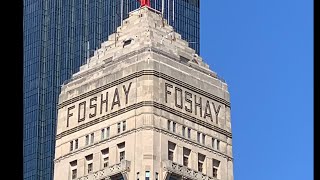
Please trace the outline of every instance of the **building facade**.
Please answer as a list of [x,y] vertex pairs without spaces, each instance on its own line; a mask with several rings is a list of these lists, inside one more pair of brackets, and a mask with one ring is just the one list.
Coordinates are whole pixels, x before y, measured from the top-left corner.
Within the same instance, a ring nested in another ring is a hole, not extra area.
[[[24,83],[23,87],[24,107],[23,111],[24,115],[23,159],[24,165],[23,171],[25,180],[48,180],[52,179],[53,173],[53,166],[57,112],[58,97],[61,86],[65,80],[69,79],[73,73],[78,72],[81,65],[85,64],[88,56],[92,56],[95,49],[100,48],[100,44],[121,25],[121,19],[128,17],[128,13],[133,10],[138,8],[139,4],[137,0],[24,0],[24,16],[23,20],[24,46]],[[153,0],[150,5],[159,10],[163,10],[164,15],[175,28],[190,44],[199,54],[199,0],[175,0],[171,1],[163,0]]]
[[195,180],[233,180],[232,135],[231,131],[230,100],[227,84],[217,76],[194,50],[188,46],[188,42],[182,39],[180,34],[175,32],[173,27],[163,17],[160,12],[148,7],[143,7],[131,12],[115,32],[108,37],[108,41],[102,43],[101,48],[95,51],[93,56],[88,59],[88,63],[80,67],[80,71],[76,73],[62,86],[59,98],[54,167],[54,180],[104,180],[109,179],[116,180],[139,179],[152,180],[186,179]]

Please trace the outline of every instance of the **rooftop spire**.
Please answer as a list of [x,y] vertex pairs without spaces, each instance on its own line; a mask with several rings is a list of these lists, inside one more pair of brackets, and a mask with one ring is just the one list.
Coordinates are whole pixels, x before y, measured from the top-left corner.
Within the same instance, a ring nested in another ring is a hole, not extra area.
[[150,7],[150,0],[139,0],[142,8],[144,6]]

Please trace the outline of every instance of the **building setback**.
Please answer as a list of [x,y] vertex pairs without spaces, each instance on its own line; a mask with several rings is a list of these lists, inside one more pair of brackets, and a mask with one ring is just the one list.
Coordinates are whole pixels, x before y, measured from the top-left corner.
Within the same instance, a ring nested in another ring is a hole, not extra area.
[[174,30],[157,10],[144,6],[130,13],[128,18],[117,29],[116,33],[111,34],[106,42],[101,43],[101,48],[95,51],[93,56],[88,59],[88,63],[80,67],[80,71],[72,75],[71,79],[62,86],[59,98],[54,167],[54,180],[85,179],[89,180],[100,179],[143,179],[162,180],[166,179],[233,180],[232,136],[231,132],[230,101],[227,84],[217,76],[194,50],[188,46],[188,42],[182,39],[180,34]]
[[[108,39],[108,35],[115,32],[117,27],[121,25],[121,20],[128,17],[129,12],[138,8],[140,3],[136,0],[23,0],[23,41],[24,45],[23,62],[24,69],[23,90],[24,107],[23,114],[23,174],[24,180],[53,180],[53,165],[55,142],[58,98],[61,86],[65,80],[70,79],[72,74],[79,71],[80,66],[86,63],[87,57],[93,55],[95,49],[100,48],[100,44]],[[168,19],[170,24],[182,35],[199,54],[200,45],[199,20],[199,0],[191,0],[187,1],[181,0],[151,0],[151,7],[161,10],[163,9],[164,17]]]

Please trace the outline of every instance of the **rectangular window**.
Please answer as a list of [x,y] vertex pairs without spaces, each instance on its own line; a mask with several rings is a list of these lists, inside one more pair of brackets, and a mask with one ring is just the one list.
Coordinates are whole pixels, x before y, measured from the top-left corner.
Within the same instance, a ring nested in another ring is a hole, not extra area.
[[188,128],[188,137],[190,140],[191,136],[191,130],[192,129]]
[[104,140],[105,138],[105,129],[102,129],[101,132],[101,140]]
[[212,138],[212,148],[215,149],[215,140],[216,139]]
[[120,133],[121,131],[121,123],[118,123],[117,126],[117,132]]
[[173,151],[168,150],[168,160],[173,161]]
[[123,121],[123,131],[126,131],[126,121]]
[[86,135],[86,145],[89,145],[89,135]]
[[117,144],[119,156],[118,155],[120,162],[125,159],[125,142],[121,142],[123,143]]
[[93,164],[91,163],[89,163],[88,166],[88,174],[92,172],[93,168]]
[[150,171],[146,171],[145,180],[149,180],[150,178]]
[[110,127],[107,127],[106,133],[106,137],[109,138],[110,136]]
[[203,168],[203,163],[199,161],[198,162],[198,171],[201,172],[202,172]]
[[212,139],[212,145],[213,149],[218,150],[220,150],[220,140],[213,138]]
[[136,179],[139,180],[139,172],[137,172],[137,175]]
[[185,137],[185,129],[186,129],[183,125],[182,127],[182,136]]
[[198,170],[199,172],[203,172],[203,166],[205,158],[205,155],[199,153],[198,156]]
[[187,148],[184,148],[183,146],[183,165],[187,167],[188,167],[189,163],[189,158],[191,150]]
[[73,141],[71,141],[70,144],[70,151],[73,151]]
[[176,144],[169,141],[168,144],[168,160],[173,161],[174,156],[174,152]]
[[75,142],[75,149],[78,149],[78,139],[76,139]]
[[217,178],[217,172],[218,170],[217,169],[213,167],[213,177]]
[[176,130],[176,124],[177,123],[173,122],[173,131],[175,134]]
[[120,154],[120,162],[125,159],[125,151],[121,151]]
[[93,144],[94,140],[94,133],[92,133],[91,136],[91,140],[90,144]]
[[202,134],[202,144],[206,145],[205,144],[205,136],[207,135]]
[[93,168],[93,154],[89,154],[91,155],[88,155],[85,157],[87,166],[87,172],[88,174],[92,172]]
[[197,142],[200,143],[200,135],[201,135],[198,131],[197,133]]
[[159,178],[159,173],[157,171],[155,174],[155,180],[158,180]]
[[183,158],[183,164],[184,166],[188,166],[188,158],[189,157],[185,156]]
[[71,174],[71,179],[76,179],[77,177],[77,160],[73,160],[75,161],[70,162]]
[[77,169],[73,169],[72,172],[72,179],[76,179],[77,177]]
[[104,168],[108,167],[109,163],[109,157],[106,157],[102,160],[104,160],[103,166]]
[[212,161],[213,165],[213,177],[217,178],[218,174],[219,167],[220,165],[220,161],[213,159],[213,163]]
[[105,168],[109,166],[109,148],[108,148],[101,150],[101,151],[103,163],[103,168]]
[[170,128],[171,124],[171,121],[169,119],[167,122],[167,128],[170,132],[171,128],[171,126]]

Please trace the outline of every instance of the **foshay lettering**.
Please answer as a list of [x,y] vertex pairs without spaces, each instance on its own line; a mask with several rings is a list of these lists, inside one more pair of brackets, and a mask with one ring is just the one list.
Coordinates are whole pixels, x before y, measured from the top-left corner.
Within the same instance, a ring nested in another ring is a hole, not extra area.
[[210,100],[203,101],[202,97],[191,93],[192,92],[182,90],[181,88],[177,87],[173,87],[173,85],[168,83],[165,83],[165,103],[168,103],[170,95],[175,97],[171,97],[171,101],[174,100],[175,102],[175,107],[182,109],[183,109],[187,112],[192,113],[205,119],[210,119],[211,121],[215,121],[216,124],[218,124],[218,117],[221,107],[221,105],[217,105],[212,101],[208,101]]
[[[86,117],[93,118],[97,116],[108,112],[108,110],[111,111],[115,108],[119,108],[123,105],[129,104],[128,103],[129,99],[128,99],[132,82],[131,82],[127,85],[123,85],[121,89],[116,87],[113,91],[102,92],[102,93],[90,98],[88,101],[86,100],[81,101],[81,102],[68,107],[67,112],[67,117],[66,126],[69,127],[69,123],[71,119],[72,120],[76,119],[78,123],[82,122],[86,120]],[[119,95],[124,94],[125,98]],[[109,102],[110,104],[110,109],[108,106]],[[111,102],[108,101],[111,100]],[[89,114],[89,116],[86,115]]]

